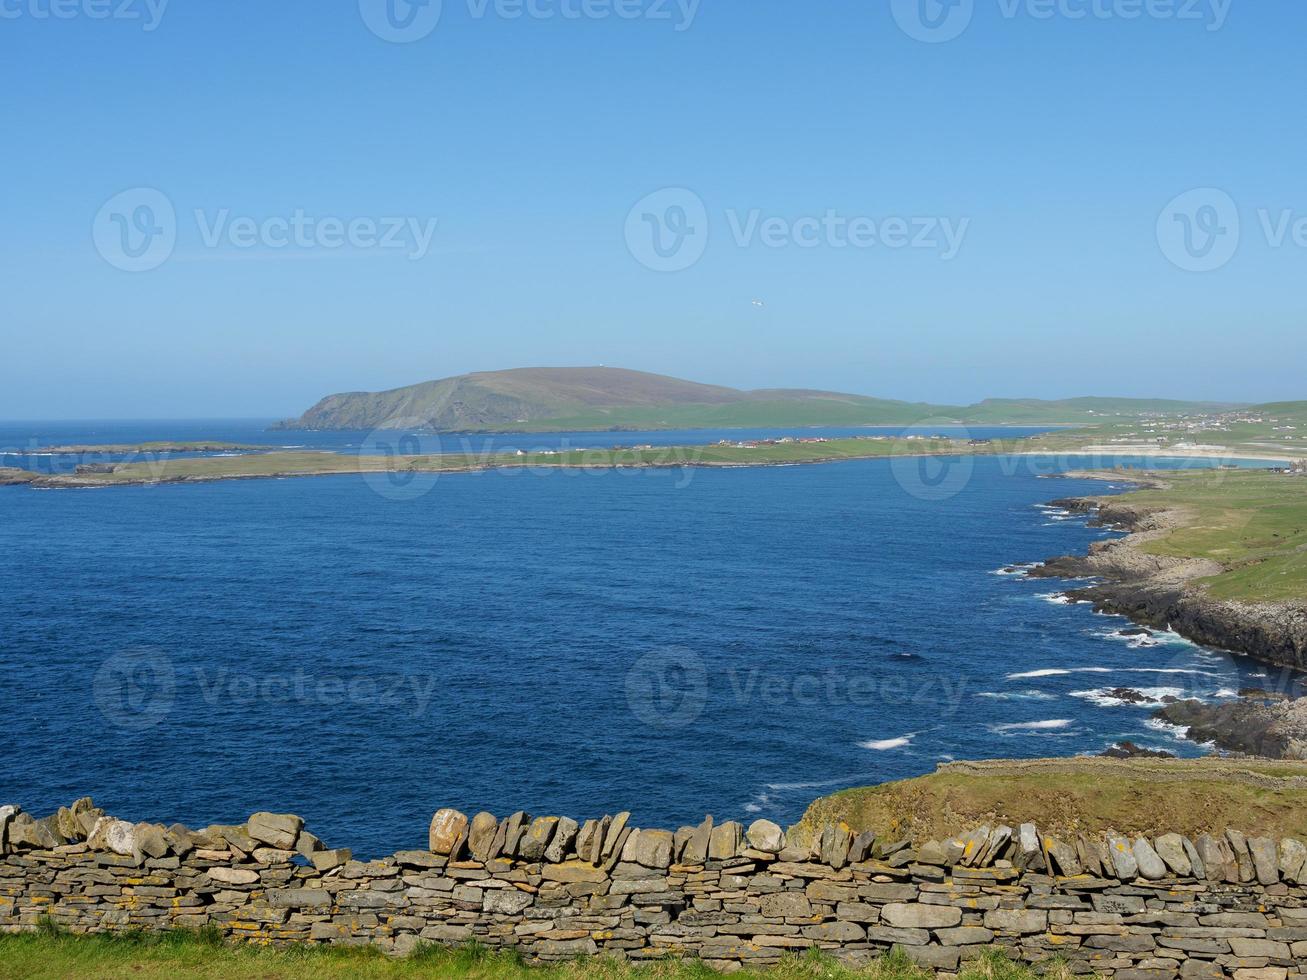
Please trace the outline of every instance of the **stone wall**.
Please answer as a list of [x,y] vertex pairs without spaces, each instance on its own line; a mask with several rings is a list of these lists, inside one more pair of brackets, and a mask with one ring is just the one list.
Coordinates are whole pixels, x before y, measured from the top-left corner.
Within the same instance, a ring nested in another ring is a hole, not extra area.
[[578,823],[566,818],[436,812],[427,848],[371,861],[352,860],[349,850],[329,850],[292,815],[259,813],[243,825],[189,829],[115,820],[84,799],[39,821],[13,807],[0,808],[0,929],[32,929],[47,917],[73,931],[215,927],[232,937],[263,943],[372,944],[401,955],[423,942],[513,947],[534,962],[600,953],[634,960],[693,955],[720,969],[764,965],[814,945],[856,965],[895,946],[946,974],[993,945],[1030,964],[1062,957],[1078,971],[1126,980],[1222,977],[1253,980],[1307,975],[1307,848],[1295,840],[1249,839],[1235,831],[1189,840],[1173,834],[1147,839],[1081,837],[1073,842],[1040,836],[1033,825],[984,827],[957,838],[914,845],[827,826],[814,840],[791,840],[771,822],[703,824],[674,832],[631,828],[626,814]]

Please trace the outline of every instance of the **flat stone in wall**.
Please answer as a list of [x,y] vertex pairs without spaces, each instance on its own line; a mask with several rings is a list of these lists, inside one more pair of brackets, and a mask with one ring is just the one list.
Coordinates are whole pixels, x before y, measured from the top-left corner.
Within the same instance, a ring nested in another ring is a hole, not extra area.
[[596,953],[631,960],[693,956],[723,970],[774,963],[787,953],[818,947],[855,966],[896,948],[946,975],[993,946],[1032,966],[1058,957],[1079,972],[1127,980],[1282,980],[1307,974],[1307,846],[1229,832],[1189,840],[1173,833],[1153,839],[1083,836],[1071,842],[1041,835],[1033,825],[980,827],[946,841],[910,842],[879,839],[841,825],[824,828],[811,842],[790,841],[776,824],[704,823],[671,831],[630,827],[628,814],[577,822],[566,818],[437,812],[430,823],[429,848],[358,862],[347,849],[329,849],[292,814],[257,813],[243,825],[190,828],[116,820],[85,799],[39,820],[14,807],[0,807],[0,930],[31,930],[47,918],[75,932],[214,927],[233,938],[256,943],[370,945],[403,955],[425,942],[511,948],[540,963]]

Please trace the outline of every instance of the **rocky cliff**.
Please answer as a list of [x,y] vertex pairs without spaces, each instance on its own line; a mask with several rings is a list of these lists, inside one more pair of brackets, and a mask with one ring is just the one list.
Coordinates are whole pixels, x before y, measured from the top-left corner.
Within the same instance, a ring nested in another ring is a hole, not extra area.
[[1146,626],[1171,629],[1194,642],[1247,655],[1280,666],[1307,670],[1307,602],[1279,602],[1255,603],[1220,600],[1208,595],[1201,581],[1222,572],[1222,566],[1213,561],[1154,555],[1140,549],[1143,544],[1186,522],[1184,511],[1138,504],[1110,497],[1071,498],[1055,501],[1055,505],[1076,512],[1094,514],[1094,523],[1132,532],[1127,538],[1092,544],[1087,555],[1056,557],[1029,572],[1030,576],[1098,580],[1093,584],[1068,591],[1070,597],[1092,601],[1096,610],[1123,615]]

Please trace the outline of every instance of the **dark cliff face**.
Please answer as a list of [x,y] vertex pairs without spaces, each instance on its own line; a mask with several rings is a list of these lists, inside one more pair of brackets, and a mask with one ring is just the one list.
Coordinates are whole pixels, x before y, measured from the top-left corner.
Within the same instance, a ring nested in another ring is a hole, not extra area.
[[1093,544],[1088,555],[1054,557],[1029,573],[1032,577],[1094,580],[1093,584],[1068,591],[1071,597],[1091,601],[1096,611],[1122,615],[1146,626],[1171,629],[1193,642],[1248,655],[1278,666],[1307,670],[1307,606],[1290,603],[1248,603],[1215,599],[1207,593],[1199,580],[1221,570],[1215,563],[1152,556],[1137,549],[1136,536],[1168,526],[1168,516],[1163,509],[1110,498],[1089,497],[1058,500],[1055,505],[1079,513],[1095,513],[1094,524],[1134,532],[1130,538]]
[[1155,588],[1143,583],[1120,582],[1103,584],[1071,591],[1071,596],[1091,600],[1096,610],[1123,615],[1137,622],[1158,628],[1169,628],[1193,642],[1249,655],[1276,665],[1307,671],[1307,622],[1302,614],[1279,604],[1257,605],[1216,600],[1202,593],[1199,587]]

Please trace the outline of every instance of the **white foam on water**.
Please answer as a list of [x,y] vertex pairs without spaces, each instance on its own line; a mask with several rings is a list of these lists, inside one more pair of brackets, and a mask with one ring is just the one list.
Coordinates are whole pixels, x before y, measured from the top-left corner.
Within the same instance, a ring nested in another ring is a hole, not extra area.
[[988,574],[1005,577],[1023,577],[1027,575],[1030,570],[1039,567],[1040,563],[1024,563],[1020,564],[1015,564],[990,571]]
[[1199,645],[1168,627],[1167,629],[1160,631],[1155,634],[1163,639],[1163,641],[1169,645],[1189,646],[1190,647],[1199,648]]
[[761,812],[761,807],[751,802],[745,804],[743,808],[745,812],[752,813]]
[[[1101,638],[1122,641],[1132,648],[1142,648],[1159,646],[1166,642],[1165,634],[1131,634],[1122,629],[1103,631],[1093,631],[1092,635]],[[1162,635],[1163,639],[1157,637]]]
[[1229,688],[1222,688],[1215,692],[1214,697],[1221,698],[1236,698],[1240,696],[1237,691]]
[[1185,742],[1189,727],[1172,724],[1161,719],[1149,718],[1143,722],[1147,728],[1160,732],[1179,742]]
[[879,740],[871,740],[858,743],[858,747],[874,751],[885,751],[908,746],[917,733],[910,733],[901,737]]
[[1048,668],[1006,675],[1007,680],[1029,679],[1068,675],[1074,673],[1090,672],[1097,673],[1110,673],[1110,668],[1086,667],[1084,668]]
[[1193,668],[1118,668],[1096,667],[1076,667],[1072,668],[1048,668],[1006,675],[1006,680],[1015,680],[1086,673],[1102,674],[1121,673],[1172,675],[1188,675],[1218,678],[1223,675],[1215,672]]
[[1027,690],[1015,692],[996,692],[986,691],[977,693],[975,697],[1002,701],[1017,700],[1057,700],[1058,695],[1036,690]]
[[1069,728],[1074,723],[1069,719],[1052,719],[1031,722],[1013,723],[1008,723],[989,726],[991,731],[998,733],[1009,732],[1051,731]]
[[1035,597],[1054,604],[1073,604],[1074,601],[1064,593],[1058,592],[1056,593],[1037,593]]
[[[1152,688],[1131,688],[1150,700],[1145,702],[1134,702],[1111,696],[1106,689],[1099,689],[1068,692],[1071,696],[1088,701],[1100,707],[1110,708],[1121,707],[1152,708],[1165,697],[1182,698],[1186,696],[1183,688],[1175,687],[1156,687]],[[1189,694],[1189,700],[1205,700]]]

